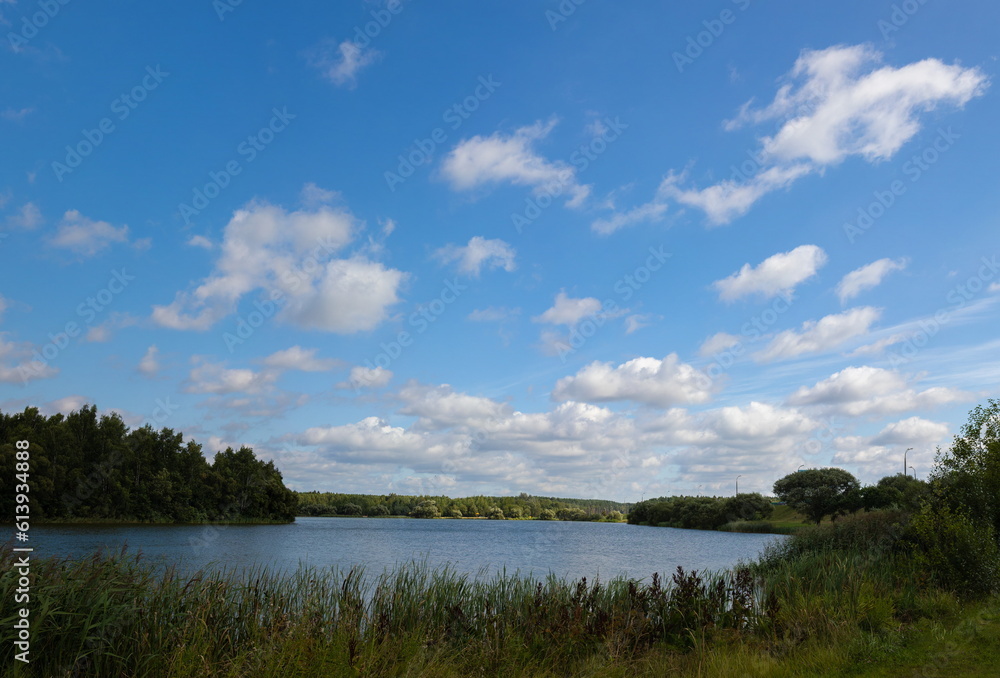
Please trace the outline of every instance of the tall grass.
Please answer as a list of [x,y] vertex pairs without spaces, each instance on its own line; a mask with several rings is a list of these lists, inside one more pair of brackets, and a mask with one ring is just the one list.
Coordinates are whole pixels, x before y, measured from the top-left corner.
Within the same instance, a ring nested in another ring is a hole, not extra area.
[[661,675],[672,672],[694,675],[770,675],[760,667],[798,667],[790,675],[821,675],[835,658],[843,663],[873,661],[898,647],[901,623],[957,609],[954,597],[928,588],[926,578],[898,546],[894,516],[873,514],[807,531],[769,550],[759,561],[717,573],[676,572],[667,580],[561,581],[503,573],[473,577],[415,562],[374,576],[361,570],[304,568],[285,576],[263,569],[203,571],[187,577],[157,567],[123,551],[77,560],[50,558],[32,561],[32,664],[26,668],[13,661],[12,628],[16,582],[9,549],[0,554],[0,663],[18,675],[49,676],[464,676]]

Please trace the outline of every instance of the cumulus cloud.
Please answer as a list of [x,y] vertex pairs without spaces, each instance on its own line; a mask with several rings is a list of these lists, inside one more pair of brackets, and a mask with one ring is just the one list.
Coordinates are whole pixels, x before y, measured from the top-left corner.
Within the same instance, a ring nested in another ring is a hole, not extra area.
[[966,401],[975,398],[972,394],[955,389],[943,387],[935,387],[920,391],[913,388],[905,377],[897,372],[869,366],[847,367],[810,387],[802,386],[788,398],[788,404],[821,406],[827,411],[852,416],[863,416],[905,412],[920,409],[927,409],[955,402]]
[[914,416],[903,420],[889,424],[882,429],[879,433],[872,438],[871,445],[893,445],[914,444],[929,445],[940,441],[948,435],[949,429],[947,424],[931,421]]
[[442,174],[455,190],[465,191],[489,184],[504,183],[531,187],[534,194],[567,195],[566,207],[580,206],[589,194],[591,187],[577,183],[576,168],[562,161],[550,162],[534,150],[535,143],[547,137],[556,124],[555,119],[545,123],[539,122],[516,130],[511,136],[498,132],[486,137],[478,135],[460,142],[450,151],[443,161]]
[[856,337],[868,334],[871,326],[881,316],[881,309],[869,307],[859,307],[837,314],[825,316],[818,321],[807,321],[803,323],[800,330],[785,330],[773,338],[764,349],[754,354],[753,358],[758,362],[768,362],[776,360],[792,358],[803,354],[829,351]]
[[637,358],[615,366],[610,363],[594,362],[586,366],[575,375],[560,379],[553,390],[552,398],[559,401],[572,400],[594,402],[632,401],[656,407],[667,407],[678,404],[690,404],[707,402],[711,396],[711,380],[704,374],[688,364],[681,362],[676,354],[672,353],[661,360],[649,357]]
[[337,256],[354,238],[361,225],[348,211],[324,205],[311,209],[288,212],[281,207],[255,201],[236,212],[225,228],[213,272],[192,291],[180,291],[170,305],[154,306],[152,320],[160,326],[184,330],[205,330],[236,309],[239,301],[253,292],[259,291],[265,305],[275,302],[280,320],[301,328],[346,334],[374,329],[388,317],[389,308],[399,301],[398,292],[407,274],[356,253],[341,259]]
[[249,369],[229,369],[219,363],[212,363],[203,358],[196,357],[191,360],[195,365],[191,370],[184,391],[190,393],[196,393],[222,395],[231,394],[256,394],[268,389],[272,386],[278,375],[276,370],[266,370],[259,372]]
[[852,271],[845,275],[838,284],[836,290],[842,304],[867,290],[878,286],[887,275],[894,271],[905,269],[908,262],[904,259],[894,260],[887,258],[883,258]]
[[52,246],[68,249],[79,255],[87,257],[95,255],[115,243],[128,243],[128,226],[123,226],[116,228],[106,221],[95,221],[85,217],[78,210],[69,210],[64,215],[59,225],[56,233],[49,241]]
[[368,47],[363,47],[350,40],[344,40],[338,44],[334,41],[327,40],[311,50],[307,55],[311,66],[319,70],[326,79],[338,86],[355,87],[358,73],[367,66],[375,62],[382,55],[377,51]]
[[474,322],[503,322],[519,316],[521,312],[521,308],[493,307],[492,306],[484,309],[475,309],[468,315],[468,319]]
[[594,232],[603,235],[608,235],[628,226],[644,223],[661,221],[669,206],[661,200],[655,200],[623,212],[616,212],[605,218],[600,218],[592,222],[591,227]]
[[493,269],[501,268],[509,273],[516,269],[515,259],[516,255],[515,249],[501,239],[486,239],[480,236],[472,237],[466,246],[447,245],[435,252],[435,257],[445,263],[457,262],[460,271],[471,276],[478,277],[484,266]]
[[594,297],[580,298],[570,298],[565,292],[561,291],[556,296],[553,306],[538,316],[532,318],[533,322],[555,325],[575,326],[584,318],[597,315],[602,309],[602,302]]
[[350,388],[358,389],[363,388],[380,388],[386,386],[391,380],[393,376],[393,372],[387,369],[380,367],[375,367],[355,366],[350,371],[349,377],[348,381],[338,383],[336,387],[345,389]]
[[726,278],[713,283],[713,287],[719,292],[720,298],[725,301],[734,301],[746,296],[759,295],[766,299],[779,295],[789,297],[797,285],[814,276],[827,260],[827,256],[821,247],[813,245],[802,245],[790,251],[773,255],[754,267],[747,263],[737,272]]
[[267,367],[284,370],[295,370],[309,372],[322,372],[334,369],[342,364],[340,360],[316,358],[317,349],[305,349],[297,345],[284,350],[280,350],[263,358],[261,362]]

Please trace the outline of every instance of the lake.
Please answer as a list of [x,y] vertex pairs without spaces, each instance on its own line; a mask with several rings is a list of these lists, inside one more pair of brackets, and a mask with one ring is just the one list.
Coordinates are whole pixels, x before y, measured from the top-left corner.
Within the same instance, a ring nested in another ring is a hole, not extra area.
[[380,518],[297,518],[293,524],[252,526],[195,525],[91,525],[33,526],[30,539],[36,556],[53,555],[85,556],[100,548],[115,549],[127,544],[129,552],[141,551],[146,559],[178,565],[185,572],[218,565],[233,567],[265,565],[274,570],[290,571],[302,564],[319,567],[363,565],[368,573],[377,574],[400,563],[418,560],[437,567],[448,563],[459,573],[492,575],[500,569],[543,577],[551,572],[563,578],[598,577],[605,581],[619,575],[643,579],[655,572],[669,576],[679,565],[688,570],[723,569],[760,554],[767,543],[785,536],[673,529],[612,523],[545,521],[437,520]]

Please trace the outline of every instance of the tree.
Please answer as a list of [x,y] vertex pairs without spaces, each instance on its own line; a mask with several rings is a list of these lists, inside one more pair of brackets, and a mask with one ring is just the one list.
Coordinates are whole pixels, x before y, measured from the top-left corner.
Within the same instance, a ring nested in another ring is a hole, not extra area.
[[827,515],[831,515],[843,510],[849,497],[860,490],[860,482],[850,473],[840,468],[825,468],[794,472],[776,481],[773,488],[776,497],[818,524]]
[[556,520],[556,512],[551,509],[542,509],[539,513],[538,519],[543,520]]
[[487,514],[487,518],[491,520],[504,520],[505,516],[504,512],[498,506],[493,506],[488,510]]
[[945,452],[938,451],[935,468],[931,477],[936,490],[949,504],[966,512],[975,520],[982,520],[992,524],[995,535],[1000,535],[1000,400],[990,399],[986,407],[978,406],[970,412],[968,421],[955,438],[950,450]]
[[410,512],[411,517],[424,519],[437,518],[441,516],[440,510],[437,505],[433,500],[423,500],[416,505]]
[[750,521],[767,519],[774,509],[769,500],[758,493],[743,493],[725,500],[725,511],[727,520],[732,521],[739,520]]
[[455,518],[462,518],[463,516],[462,511],[457,508],[452,508],[449,512],[450,517]]

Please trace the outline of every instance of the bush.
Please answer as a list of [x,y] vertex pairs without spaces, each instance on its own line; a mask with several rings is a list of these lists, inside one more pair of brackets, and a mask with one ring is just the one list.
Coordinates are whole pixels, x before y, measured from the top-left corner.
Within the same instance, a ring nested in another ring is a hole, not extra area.
[[557,516],[555,511],[551,509],[542,509],[539,514],[538,519],[541,520],[556,520]]
[[426,519],[437,518],[441,516],[440,510],[437,505],[433,500],[424,500],[417,504],[417,505],[410,513],[411,517]]
[[929,502],[912,519],[909,536],[914,548],[914,557],[917,563],[929,573],[933,582],[944,589],[953,591],[965,597],[978,597],[988,595],[1000,589],[1000,553],[992,525],[985,521],[976,521],[963,511],[953,509],[945,505],[935,507]]

